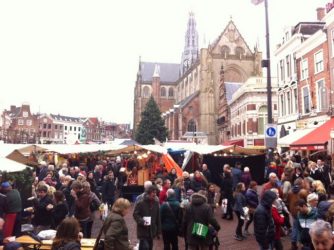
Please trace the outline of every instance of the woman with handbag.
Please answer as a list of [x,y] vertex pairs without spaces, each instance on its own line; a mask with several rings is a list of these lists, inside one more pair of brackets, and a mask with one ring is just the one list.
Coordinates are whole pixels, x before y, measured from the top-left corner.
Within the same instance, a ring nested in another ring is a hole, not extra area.
[[246,199],[243,193],[245,191],[245,187],[244,183],[241,183],[241,182],[237,184],[236,189],[234,194],[234,198],[235,202],[233,208],[234,211],[238,219],[238,225],[237,223],[236,233],[234,237],[237,240],[241,241],[245,239],[246,238],[242,233],[242,228],[247,215],[245,212],[245,208],[247,204]]
[[104,240],[104,250],[125,250],[134,249],[130,247],[128,235],[128,229],[125,222],[124,217],[128,212],[131,205],[129,201],[123,198],[119,198],[113,204],[111,212],[104,223],[98,236],[94,248],[96,250],[100,248],[99,245],[101,246],[100,238],[102,233],[105,235]]

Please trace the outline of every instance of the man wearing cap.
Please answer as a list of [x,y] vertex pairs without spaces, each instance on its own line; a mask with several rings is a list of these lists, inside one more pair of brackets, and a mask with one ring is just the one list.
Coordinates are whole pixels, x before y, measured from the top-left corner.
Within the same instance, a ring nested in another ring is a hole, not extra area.
[[6,222],[4,228],[4,236],[5,238],[11,236],[16,235],[14,236],[19,236],[21,230],[20,219],[21,221],[20,215],[22,208],[21,198],[20,194],[17,190],[12,188],[11,184],[7,181],[1,184],[2,192],[6,195],[7,199],[7,213],[5,216],[5,220]]

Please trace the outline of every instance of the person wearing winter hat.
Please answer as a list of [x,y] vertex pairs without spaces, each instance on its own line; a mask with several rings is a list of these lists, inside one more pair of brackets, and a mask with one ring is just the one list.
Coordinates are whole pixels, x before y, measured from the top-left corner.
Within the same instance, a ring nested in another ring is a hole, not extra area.
[[254,213],[254,231],[256,240],[261,249],[270,249],[272,248],[275,236],[275,226],[272,215],[272,205],[277,197],[276,193],[272,191],[268,190],[264,192],[263,197],[256,209]]

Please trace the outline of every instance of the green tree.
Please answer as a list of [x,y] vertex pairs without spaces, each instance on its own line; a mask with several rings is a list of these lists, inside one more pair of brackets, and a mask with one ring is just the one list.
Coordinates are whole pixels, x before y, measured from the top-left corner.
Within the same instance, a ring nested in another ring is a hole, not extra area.
[[139,125],[135,136],[135,140],[141,144],[145,145],[149,144],[153,144],[154,142],[153,138],[155,138],[162,142],[165,141],[168,134],[167,129],[164,124],[164,122],[161,117],[161,113],[153,97],[151,96],[145,107],[144,111],[141,114],[141,121]]

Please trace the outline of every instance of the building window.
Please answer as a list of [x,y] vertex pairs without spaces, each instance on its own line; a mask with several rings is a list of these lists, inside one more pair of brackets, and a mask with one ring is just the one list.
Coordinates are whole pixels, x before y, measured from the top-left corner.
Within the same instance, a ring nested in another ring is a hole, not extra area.
[[282,93],[280,96],[280,104],[281,112],[281,116],[285,116],[285,109],[284,100],[284,96]]
[[160,94],[161,97],[166,97],[166,88],[165,87],[161,87]]
[[48,129],[51,129],[51,124],[48,124]]
[[287,113],[288,115],[291,114],[292,110],[290,109],[292,108],[291,101],[291,92],[289,91],[287,92],[286,93],[287,108]]
[[324,80],[323,79],[318,81],[317,82],[317,101],[318,111],[326,111],[328,108],[327,91]]
[[293,112],[296,113],[298,110],[298,98],[297,94],[298,96],[297,88],[293,89],[293,95],[294,101],[293,99],[294,104],[294,108]]
[[43,125],[44,130],[45,129],[47,128],[47,124],[45,122]]
[[28,117],[28,113],[29,112],[25,111],[22,113],[24,118]]
[[18,119],[18,125],[24,125],[24,120],[22,119]]
[[26,125],[28,126],[32,126],[32,120],[26,120]]
[[74,131],[76,131],[76,127],[74,127]]
[[323,58],[323,51],[321,50],[314,55],[315,67],[315,73],[319,73],[319,72],[323,71],[324,67]]
[[43,131],[43,137],[46,137],[46,131]]
[[79,126],[78,131],[81,131],[81,128]]
[[63,129],[63,125],[59,125],[59,129],[62,130]]
[[301,80],[303,80],[307,78],[308,78],[308,61],[309,60],[305,59],[301,61]]
[[244,49],[241,47],[236,47],[235,52],[235,54],[238,59],[242,59],[242,57],[244,53]]
[[267,106],[262,106],[259,108],[258,115],[258,134],[262,135],[263,133],[264,135],[265,126],[267,123]]
[[173,98],[174,96],[174,90],[171,86],[168,91],[168,96]]
[[291,75],[291,57],[292,56],[288,55],[286,57],[286,65],[287,73],[287,77],[290,77]]
[[187,131],[190,132],[196,132],[197,131],[196,128],[196,124],[194,120],[192,119],[188,122]]
[[230,48],[228,46],[224,45],[223,47],[222,45],[221,51],[222,55],[226,58],[230,53]]
[[150,96],[150,88],[148,86],[144,86],[143,89],[143,97],[145,98],[149,98]]
[[285,73],[284,64],[284,60],[280,60],[280,77],[281,81],[284,81],[285,79]]
[[64,130],[67,130],[67,126],[63,127],[66,129]]
[[57,130],[58,129],[58,125],[54,125],[55,129]]
[[72,131],[72,126],[69,126],[69,130]]
[[306,114],[310,112],[310,100],[309,89],[306,85],[306,87],[302,88],[303,100],[303,113]]
[[297,62],[296,53],[293,53],[293,72],[294,74],[297,73]]

